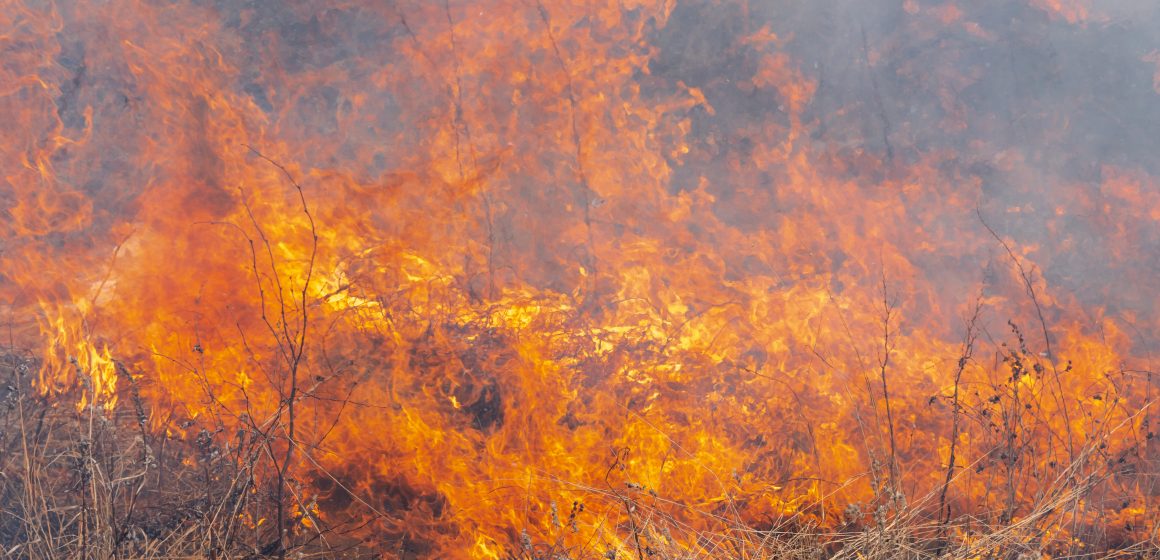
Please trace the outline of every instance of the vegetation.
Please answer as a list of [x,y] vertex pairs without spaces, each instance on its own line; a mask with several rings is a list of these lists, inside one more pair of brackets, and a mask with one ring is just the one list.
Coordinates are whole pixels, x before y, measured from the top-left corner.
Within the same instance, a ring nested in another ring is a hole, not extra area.
[[[162,430],[147,429],[149,415],[156,414],[138,395],[136,377],[119,364],[122,401],[110,411],[92,399],[84,382],[67,394],[44,398],[33,388],[38,363],[11,352],[2,358],[5,383],[0,399],[0,504],[0,539],[5,557],[30,559],[93,558],[423,557],[400,542],[377,542],[356,523],[323,521],[299,484],[285,474],[286,441],[267,425],[252,422],[230,434],[219,419],[168,421]],[[1031,449],[1029,407],[1016,388],[1019,376],[1043,374],[1018,329],[1012,326],[1015,343],[1001,364],[1009,384],[996,393],[995,410],[1002,411],[998,466],[1004,469],[1008,499],[1006,511],[950,512],[946,491],[963,473],[983,466],[983,459],[948,465],[945,486],[925,496],[904,495],[906,472],[887,460],[869,466],[877,498],[871,504],[847,504],[839,522],[821,525],[811,516],[781,517],[752,528],[736,521],[728,531],[706,534],[690,529],[670,514],[680,503],[634,483],[586,489],[591,501],[619,504],[624,514],[616,523],[624,541],[613,547],[568,548],[561,543],[535,542],[525,530],[513,529],[508,549],[511,558],[532,559],[591,558],[881,558],[1160,558],[1160,535],[1139,533],[1103,517],[1102,508],[1118,496],[1106,496],[1111,481],[1155,477],[1138,469],[1143,463],[1125,453],[1110,455],[1103,441],[1123,425],[1106,424],[1105,431],[1076,442],[1072,463],[1059,466],[1037,491],[1034,503],[1015,503]],[[956,428],[982,420],[957,391],[953,394]],[[553,511],[551,525],[576,531],[577,503]],[[970,326],[959,369],[971,358],[977,334]],[[381,515],[368,507],[367,518]],[[78,410],[72,403],[89,403]]]

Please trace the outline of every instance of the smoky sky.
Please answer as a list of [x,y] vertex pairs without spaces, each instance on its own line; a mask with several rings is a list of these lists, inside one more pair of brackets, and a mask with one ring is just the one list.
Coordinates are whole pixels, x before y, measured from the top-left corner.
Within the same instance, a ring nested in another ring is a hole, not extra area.
[[[753,143],[736,133],[739,121],[785,118],[783,110],[767,99],[739,92],[730,79],[751,70],[757,54],[738,44],[737,38],[766,26],[779,36],[798,68],[818,85],[805,113],[814,145],[852,158],[869,156],[883,164],[850,171],[869,186],[931,153],[952,154],[941,163],[947,181],[977,179],[982,192],[977,204],[999,232],[1022,244],[1036,244],[1052,255],[1035,270],[1050,284],[1069,291],[1087,304],[1151,316],[1160,270],[1160,231],[1152,218],[1124,213],[1121,203],[1104,200],[1108,170],[1128,170],[1148,178],[1160,173],[1156,152],[1160,145],[1160,97],[1155,89],[1156,62],[1146,59],[1160,48],[1160,8],[1148,2],[1098,2],[1089,21],[1069,22],[1022,1],[953,2],[959,14],[953,23],[942,22],[928,13],[953,3],[920,1],[906,9],[901,2],[757,2],[719,6],[701,2],[679,2],[667,26],[655,36],[661,50],[650,66],[654,74],[702,88],[717,114],[699,113],[692,134],[726,138],[715,155],[678,166],[673,189],[690,188],[706,176],[723,189],[730,189],[725,161],[731,156],[745,158]],[[1016,170],[1001,163],[1013,154],[1022,161]],[[739,223],[762,218],[741,215],[731,217]],[[940,208],[921,208],[919,213],[942,212]]]

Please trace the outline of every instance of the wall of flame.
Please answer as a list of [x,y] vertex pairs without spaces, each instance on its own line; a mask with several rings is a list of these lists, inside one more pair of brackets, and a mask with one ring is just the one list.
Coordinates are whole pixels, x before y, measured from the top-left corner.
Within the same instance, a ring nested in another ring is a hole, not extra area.
[[[1020,505],[1048,494],[1063,466],[1096,442],[1101,458],[1155,471],[1150,353],[1155,344],[1160,197],[1156,176],[1156,9],[1133,2],[901,2],[586,1],[296,2],[5,1],[0,12],[0,213],[0,301],[11,351],[32,351],[43,361],[38,385],[46,396],[84,383],[83,407],[116,408],[121,367],[142,385],[154,428],[180,434],[179,419],[239,423],[276,414],[295,380],[300,408],[298,478],[314,491],[322,518],[377,514],[376,538],[493,559],[522,537],[585,549],[625,546],[626,495],[685,532],[683,539],[774,523],[838,525],[848,503],[872,511],[883,498],[879,468],[894,454],[899,471],[885,476],[921,510],[945,478],[954,416],[964,416],[951,499],[955,512],[994,512],[1009,499],[1000,482],[1018,476]],[[1146,533],[1155,521],[1156,479],[1125,471],[1101,484],[1082,511]],[[953,381],[975,307],[977,348]],[[572,528],[556,519],[585,503]],[[1001,455],[1017,446],[1028,453],[1016,465]],[[1012,374],[1013,356],[1030,369]]]

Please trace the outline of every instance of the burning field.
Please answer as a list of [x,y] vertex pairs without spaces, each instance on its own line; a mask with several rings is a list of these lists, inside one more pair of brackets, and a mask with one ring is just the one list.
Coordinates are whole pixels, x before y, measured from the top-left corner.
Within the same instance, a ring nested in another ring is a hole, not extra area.
[[17,558],[290,557],[537,559],[1155,557],[1160,551],[1160,387],[1152,360],[1160,338],[1160,5],[1144,0],[584,0],[292,1],[0,0],[0,436],[0,555]]

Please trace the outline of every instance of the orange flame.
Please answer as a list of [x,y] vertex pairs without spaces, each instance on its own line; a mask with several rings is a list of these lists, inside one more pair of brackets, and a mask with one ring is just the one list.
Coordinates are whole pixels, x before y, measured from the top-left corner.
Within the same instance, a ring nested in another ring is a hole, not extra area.
[[[552,543],[571,550],[636,550],[631,535],[708,549],[740,528],[839,527],[916,511],[930,519],[973,512],[995,526],[1048,518],[1034,506],[1049,498],[1080,505],[1072,525],[1043,521],[1055,542],[1070,542],[1070,531],[1105,515],[1125,535],[1155,530],[1156,492],[1118,466],[1081,498],[1060,490],[1062,480],[1095,480],[1100,464],[1155,456],[1148,426],[1154,383],[1146,373],[1156,282],[1140,263],[1153,261],[1160,204],[1154,176],[1144,166],[1120,160],[1082,164],[1054,152],[1083,142],[1063,105],[987,106],[991,80],[1006,81],[972,56],[1012,32],[965,3],[907,2],[884,40],[875,21],[850,28],[849,53],[810,58],[809,13],[770,16],[746,2],[346,2],[257,6],[228,2],[164,6],[130,0],[76,1],[45,9],[4,1],[0,17],[0,111],[13,133],[0,146],[4,219],[0,293],[16,343],[41,349],[40,389],[49,396],[82,383],[81,407],[117,408],[120,373],[140,379],[154,429],[183,435],[178,419],[279,433],[297,495],[289,514],[306,531],[361,515],[369,538],[408,542],[422,552],[496,559],[527,544]],[[1049,11],[1060,28],[1092,19],[1087,3],[1032,0],[1013,9]],[[1076,261],[1076,255],[1107,259],[1106,268]]]

